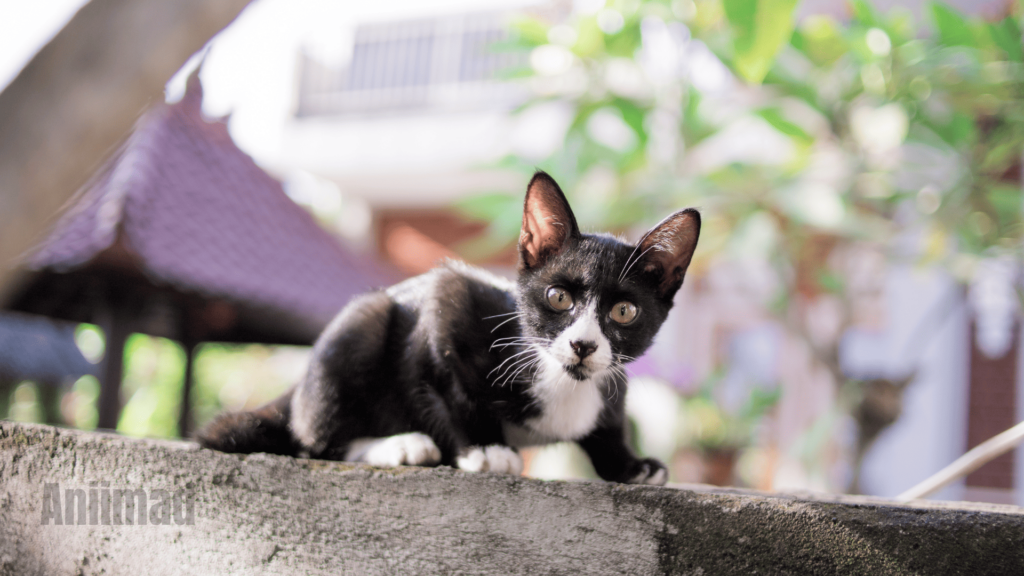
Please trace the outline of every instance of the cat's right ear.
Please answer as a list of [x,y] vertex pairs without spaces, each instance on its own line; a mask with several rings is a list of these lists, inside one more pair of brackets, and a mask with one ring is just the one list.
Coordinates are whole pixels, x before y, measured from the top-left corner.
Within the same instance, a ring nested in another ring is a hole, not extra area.
[[529,183],[524,204],[523,222],[519,240],[520,270],[526,270],[541,267],[553,256],[559,253],[570,239],[579,238],[580,234],[575,218],[563,193],[555,181],[543,171],[538,171]]
[[668,217],[648,232],[637,245],[640,272],[653,278],[657,286],[657,292],[660,297],[671,300],[680,287],[697,245],[701,224],[700,214],[697,210],[690,208],[678,212]]

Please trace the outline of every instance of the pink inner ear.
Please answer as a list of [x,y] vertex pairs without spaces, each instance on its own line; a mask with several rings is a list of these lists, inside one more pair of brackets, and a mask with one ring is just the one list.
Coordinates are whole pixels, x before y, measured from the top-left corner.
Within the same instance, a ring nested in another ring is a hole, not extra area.
[[520,243],[522,248],[531,256],[530,265],[535,265],[543,256],[547,252],[557,251],[565,239],[565,225],[557,221],[555,217],[536,203],[531,202],[524,214],[524,220]]
[[571,235],[578,233],[571,210],[556,183],[545,174],[537,173],[528,187],[524,209],[522,229],[520,236],[519,247],[524,264],[529,267],[541,265],[551,256],[559,252]]
[[646,262],[644,266],[645,272],[652,272],[660,268],[662,277],[659,287],[660,292],[667,293],[678,289],[696,247],[700,226],[699,215],[694,211],[681,211],[669,217],[649,232],[642,241],[639,248]]
[[557,247],[564,241],[565,233],[565,227],[563,223],[558,221],[557,217],[551,213],[547,213],[537,207],[531,207],[529,215],[535,236],[551,241]]

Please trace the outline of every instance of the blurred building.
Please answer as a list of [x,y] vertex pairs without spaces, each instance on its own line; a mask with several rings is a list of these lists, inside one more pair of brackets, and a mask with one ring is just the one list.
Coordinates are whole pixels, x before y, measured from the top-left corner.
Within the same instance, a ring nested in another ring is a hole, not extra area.
[[7,305],[11,310],[102,326],[106,336],[106,353],[101,378],[98,427],[115,428],[119,418],[124,346],[129,333],[138,332],[181,341],[187,353],[180,430],[183,437],[190,431],[190,396],[193,348],[205,341],[308,345],[353,295],[393,283],[402,276],[348,250],[286,196],[280,185],[234,145],[222,120],[204,118],[201,112],[203,92],[197,74],[191,74],[183,100],[172,105],[158,104],[144,115],[127,141],[76,196],[23,264],[23,274]]
[[[373,244],[386,257],[410,272],[423,272],[441,258],[452,254],[452,247],[481,233],[482,224],[463,220],[451,209],[451,201],[488,189],[506,189],[517,184],[515,176],[487,167],[511,151],[506,144],[516,124],[508,112],[527,98],[524,85],[502,80],[501,75],[526,64],[522,53],[501,52],[493,47],[508,37],[509,12],[468,12],[444,14],[413,20],[368,23],[355,26],[349,60],[331,62],[306,49],[299,55],[295,116],[284,126],[281,164],[317,175],[337,185],[347,196],[366,203],[373,216]],[[493,263],[512,263],[508,256]]]

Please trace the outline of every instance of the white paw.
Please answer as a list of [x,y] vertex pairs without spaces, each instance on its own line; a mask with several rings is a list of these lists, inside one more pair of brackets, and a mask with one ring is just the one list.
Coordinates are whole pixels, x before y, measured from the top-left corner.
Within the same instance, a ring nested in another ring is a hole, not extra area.
[[523,462],[521,456],[514,450],[508,446],[498,445],[491,445],[484,449],[488,464],[488,470],[492,472],[515,475],[517,476],[521,474],[523,470]]
[[664,466],[657,462],[649,459],[642,464],[641,471],[626,483],[633,484],[641,484],[661,486],[666,483],[668,476],[667,470]]
[[456,459],[456,464],[459,469],[471,472],[482,472],[486,471],[505,474],[520,475],[523,469],[522,457],[510,447],[502,445],[491,445],[486,447],[473,447]]
[[365,462],[374,466],[425,465],[437,465],[441,459],[441,452],[431,438],[423,433],[413,432],[384,438],[364,439],[354,441],[350,446],[345,460]]
[[487,459],[482,447],[473,447],[461,455],[456,458],[456,464],[459,469],[470,472],[478,472],[487,470]]
[[667,470],[664,468],[659,468],[655,473],[644,480],[643,483],[648,485],[663,486],[667,481]]

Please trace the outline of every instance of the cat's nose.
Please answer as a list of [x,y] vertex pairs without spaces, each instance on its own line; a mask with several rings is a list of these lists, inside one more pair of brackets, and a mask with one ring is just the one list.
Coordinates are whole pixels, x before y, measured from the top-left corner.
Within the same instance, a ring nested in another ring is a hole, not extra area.
[[581,361],[593,353],[597,350],[597,344],[590,341],[571,341],[570,346],[575,354],[578,356]]

